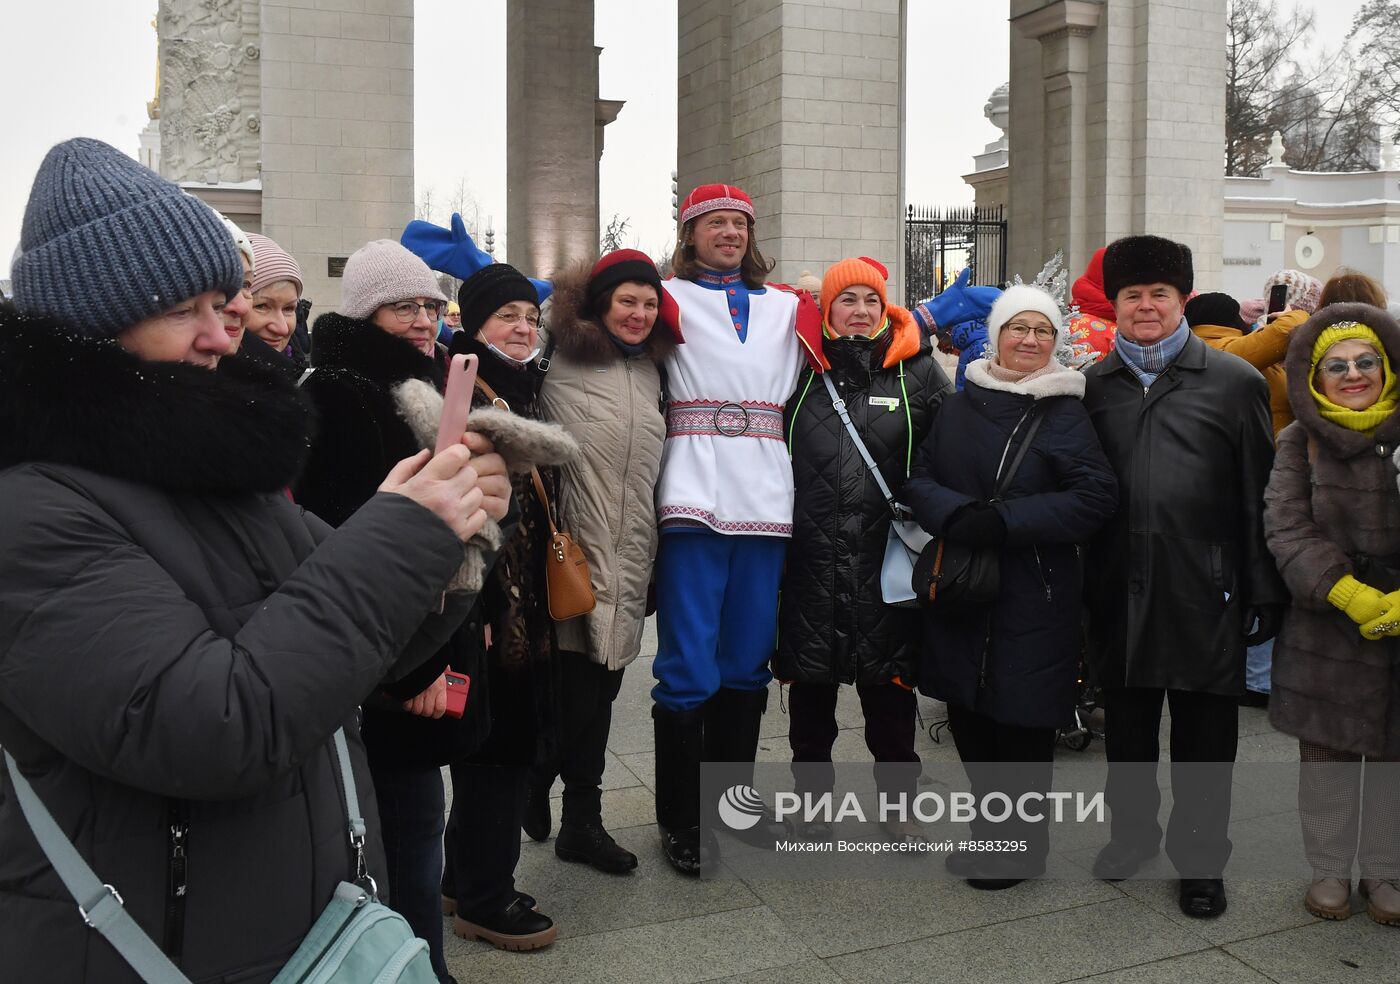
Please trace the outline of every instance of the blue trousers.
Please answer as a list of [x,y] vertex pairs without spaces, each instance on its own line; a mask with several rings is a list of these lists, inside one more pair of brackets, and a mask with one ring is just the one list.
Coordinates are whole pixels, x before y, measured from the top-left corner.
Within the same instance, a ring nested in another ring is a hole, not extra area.
[[776,648],[778,594],[788,543],[784,538],[687,530],[666,532],[661,536],[656,567],[657,610],[659,645],[653,669],[657,682],[652,691],[653,700],[668,710],[685,712],[701,705],[720,689],[761,690],[772,680],[768,666]]

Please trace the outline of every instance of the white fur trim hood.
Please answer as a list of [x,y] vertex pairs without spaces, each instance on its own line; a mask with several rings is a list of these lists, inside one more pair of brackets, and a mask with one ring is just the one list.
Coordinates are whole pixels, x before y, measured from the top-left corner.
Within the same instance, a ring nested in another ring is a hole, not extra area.
[[1037,400],[1058,396],[1071,396],[1081,400],[1085,394],[1086,382],[1084,375],[1079,371],[1059,364],[1052,359],[1050,365],[1055,367],[1055,371],[1026,382],[1005,382],[994,378],[989,371],[990,362],[986,357],[969,363],[964,378],[982,388],[1030,396]]
[[[579,447],[572,437],[556,425],[539,422],[493,407],[472,408],[466,430],[483,434],[491,440],[512,475],[527,474],[532,467],[561,464],[578,456]],[[430,383],[417,379],[408,379],[394,386],[391,391],[399,415],[408,424],[420,446],[431,449],[434,445],[443,407],[443,398]],[[502,542],[501,532],[496,522],[488,520],[481,532],[465,543],[463,563],[447,587],[448,591],[480,591],[486,574],[485,555],[499,549]]]

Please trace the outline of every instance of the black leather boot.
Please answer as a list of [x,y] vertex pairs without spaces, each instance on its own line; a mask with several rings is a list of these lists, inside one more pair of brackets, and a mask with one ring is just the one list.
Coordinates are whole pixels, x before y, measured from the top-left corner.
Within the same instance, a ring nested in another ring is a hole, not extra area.
[[555,852],[557,857],[565,861],[586,863],[600,871],[613,874],[626,874],[637,867],[637,857],[619,845],[600,824],[577,824],[563,823],[555,843]]
[[676,712],[654,704],[652,712],[654,722],[656,755],[655,767],[656,815],[664,852],[669,863],[680,873],[698,876],[700,868],[699,833],[699,799],[700,765],[703,742],[704,708]]
[[721,688],[703,705],[705,721],[704,748],[704,762],[753,763],[756,757],[761,722],[768,700],[768,688],[756,690],[740,690]]
[[542,842],[548,839],[552,828],[549,787],[540,787],[532,775],[526,786],[525,799],[522,817],[522,829],[533,841]]

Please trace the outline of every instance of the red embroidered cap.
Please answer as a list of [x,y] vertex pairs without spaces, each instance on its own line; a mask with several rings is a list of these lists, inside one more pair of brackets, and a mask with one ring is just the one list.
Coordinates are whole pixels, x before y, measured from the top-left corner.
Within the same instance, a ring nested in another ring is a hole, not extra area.
[[748,216],[751,221],[755,217],[751,198],[740,187],[723,184],[707,184],[696,187],[687,197],[682,204],[680,219],[683,224],[707,212],[723,209],[732,209],[742,212]]

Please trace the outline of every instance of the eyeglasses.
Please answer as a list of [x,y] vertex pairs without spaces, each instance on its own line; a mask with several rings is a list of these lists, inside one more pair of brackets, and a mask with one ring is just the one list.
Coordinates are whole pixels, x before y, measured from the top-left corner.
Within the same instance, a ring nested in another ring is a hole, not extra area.
[[524,315],[514,312],[497,312],[490,316],[512,327],[518,326],[522,319],[532,328],[537,328],[539,324],[540,319],[538,314],[530,314]]
[[416,320],[420,308],[426,313],[431,320],[436,320],[444,309],[445,305],[439,302],[431,300],[422,304],[412,301],[404,301],[389,306],[398,321],[405,324],[409,324]]
[[1337,378],[1345,376],[1353,365],[1362,375],[1369,375],[1378,371],[1383,364],[1379,357],[1371,355],[1364,355],[1354,360],[1346,360],[1339,358],[1329,360],[1321,364],[1320,370],[1330,376]]
[[1024,339],[1029,334],[1033,332],[1037,341],[1043,342],[1053,339],[1057,333],[1054,328],[1042,326],[1032,326],[1022,323],[1013,322],[1004,326],[1002,330],[1007,333],[1013,338],[1019,340]]

